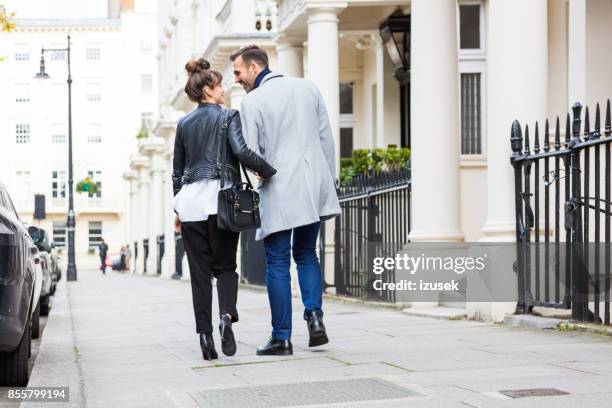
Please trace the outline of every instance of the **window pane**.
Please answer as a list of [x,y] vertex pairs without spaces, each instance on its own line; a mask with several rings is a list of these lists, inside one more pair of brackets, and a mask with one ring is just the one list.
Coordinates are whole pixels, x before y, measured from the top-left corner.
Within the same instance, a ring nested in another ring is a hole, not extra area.
[[464,5],[460,7],[460,49],[480,49],[480,5]]
[[353,114],[353,90],[354,88],[353,83],[340,83],[340,114]]
[[57,247],[66,247],[66,221],[53,221],[53,240]]
[[89,248],[94,250],[98,246],[101,241],[102,237],[102,221],[89,221],[88,225],[89,233]]
[[352,157],[353,147],[353,128],[340,128],[340,158],[348,158]]
[[16,124],[16,143],[20,144],[29,143],[30,141],[30,125],[28,124]]
[[461,154],[482,154],[481,107],[481,73],[468,73],[466,74],[461,74]]

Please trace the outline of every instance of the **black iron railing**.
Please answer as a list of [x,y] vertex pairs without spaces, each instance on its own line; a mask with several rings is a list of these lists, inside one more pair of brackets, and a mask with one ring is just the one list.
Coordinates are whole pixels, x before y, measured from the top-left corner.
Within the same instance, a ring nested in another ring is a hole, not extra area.
[[[339,187],[338,193],[342,214],[334,220],[334,284],[337,294],[368,299],[394,302],[395,298],[393,291],[375,291],[371,282],[379,278],[386,282],[395,282],[395,277],[393,271],[380,276],[372,273],[372,261],[374,257],[393,256],[407,243],[410,229],[410,169],[355,176],[350,184]],[[326,234],[323,228],[321,236]],[[320,248],[324,248],[324,239]]]
[[541,145],[539,124],[535,125],[534,142],[532,147],[528,125],[523,134],[520,124],[516,121],[512,124],[511,141],[513,154],[511,158],[515,177],[515,192],[518,292],[517,313],[530,312],[534,305],[572,309],[572,319],[580,321],[601,321],[610,325],[610,221],[611,217],[610,206],[610,161],[612,142],[610,101],[608,100],[604,127],[602,133],[599,104],[596,108],[594,129],[591,131],[588,107],[584,116],[584,127],[581,119],[582,105],[574,104],[571,123],[569,113],[566,118],[565,131],[562,141],[559,117],[556,121],[553,134],[546,121]]

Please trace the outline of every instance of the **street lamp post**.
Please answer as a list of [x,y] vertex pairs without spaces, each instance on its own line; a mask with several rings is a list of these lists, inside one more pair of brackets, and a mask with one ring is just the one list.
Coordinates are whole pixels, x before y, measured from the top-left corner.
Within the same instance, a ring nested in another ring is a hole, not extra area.
[[75,259],[75,246],[74,242],[75,234],[75,219],[73,193],[73,171],[72,148],[72,118],[71,89],[72,83],[70,59],[71,55],[71,51],[70,34],[67,37],[67,48],[41,49],[40,71],[36,74],[36,78],[44,79],[48,79],[49,75],[45,71],[45,65],[44,56],[45,52],[66,52],[67,56],[67,61],[68,75],[67,79],[68,89],[68,205],[67,223],[66,227],[68,239],[68,252],[67,281],[75,281],[77,278],[77,273]]

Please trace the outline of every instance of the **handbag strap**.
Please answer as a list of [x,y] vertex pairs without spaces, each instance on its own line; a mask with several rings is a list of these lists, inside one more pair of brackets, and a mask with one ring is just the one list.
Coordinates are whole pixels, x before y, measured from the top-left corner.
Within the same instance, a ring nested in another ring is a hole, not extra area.
[[[221,164],[220,188],[223,189],[224,187],[224,178],[226,167],[226,147],[229,142],[229,137],[228,133],[230,118],[230,109],[225,109],[223,113],[222,124],[221,152],[221,156],[222,166]],[[246,169],[243,163],[239,162],[241,168],[244,174],[247,183],[250,189],[253,189],[253,187],[246,171]]]

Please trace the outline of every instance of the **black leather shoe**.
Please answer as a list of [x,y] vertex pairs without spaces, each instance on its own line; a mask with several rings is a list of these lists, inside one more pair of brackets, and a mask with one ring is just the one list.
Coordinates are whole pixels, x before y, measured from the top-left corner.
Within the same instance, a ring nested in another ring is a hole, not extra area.
[[281,340],[270,337],[270,338],[266,344],[258,348],[256,354],[259,355],[293,355],[292,345],[290,340]]
[[233,331],[231,318],[227,315],[223,315],[220,321],[219,326],[221,341],[222,352],[228,356],[232,356],[236,353],[236,349],[237,349]]
[[200,333],[200,344],[203,358],[206,360],[218,359],[218,355],[215,349],[214,343],[213,339],[212,334]]
[[322,318],[322,313],[317,311],[311,311],[306,313],[306,317],[309,334],[309,342],[308,347],[314,347],[319,346],[325,344],[329,342],[324,324]]

